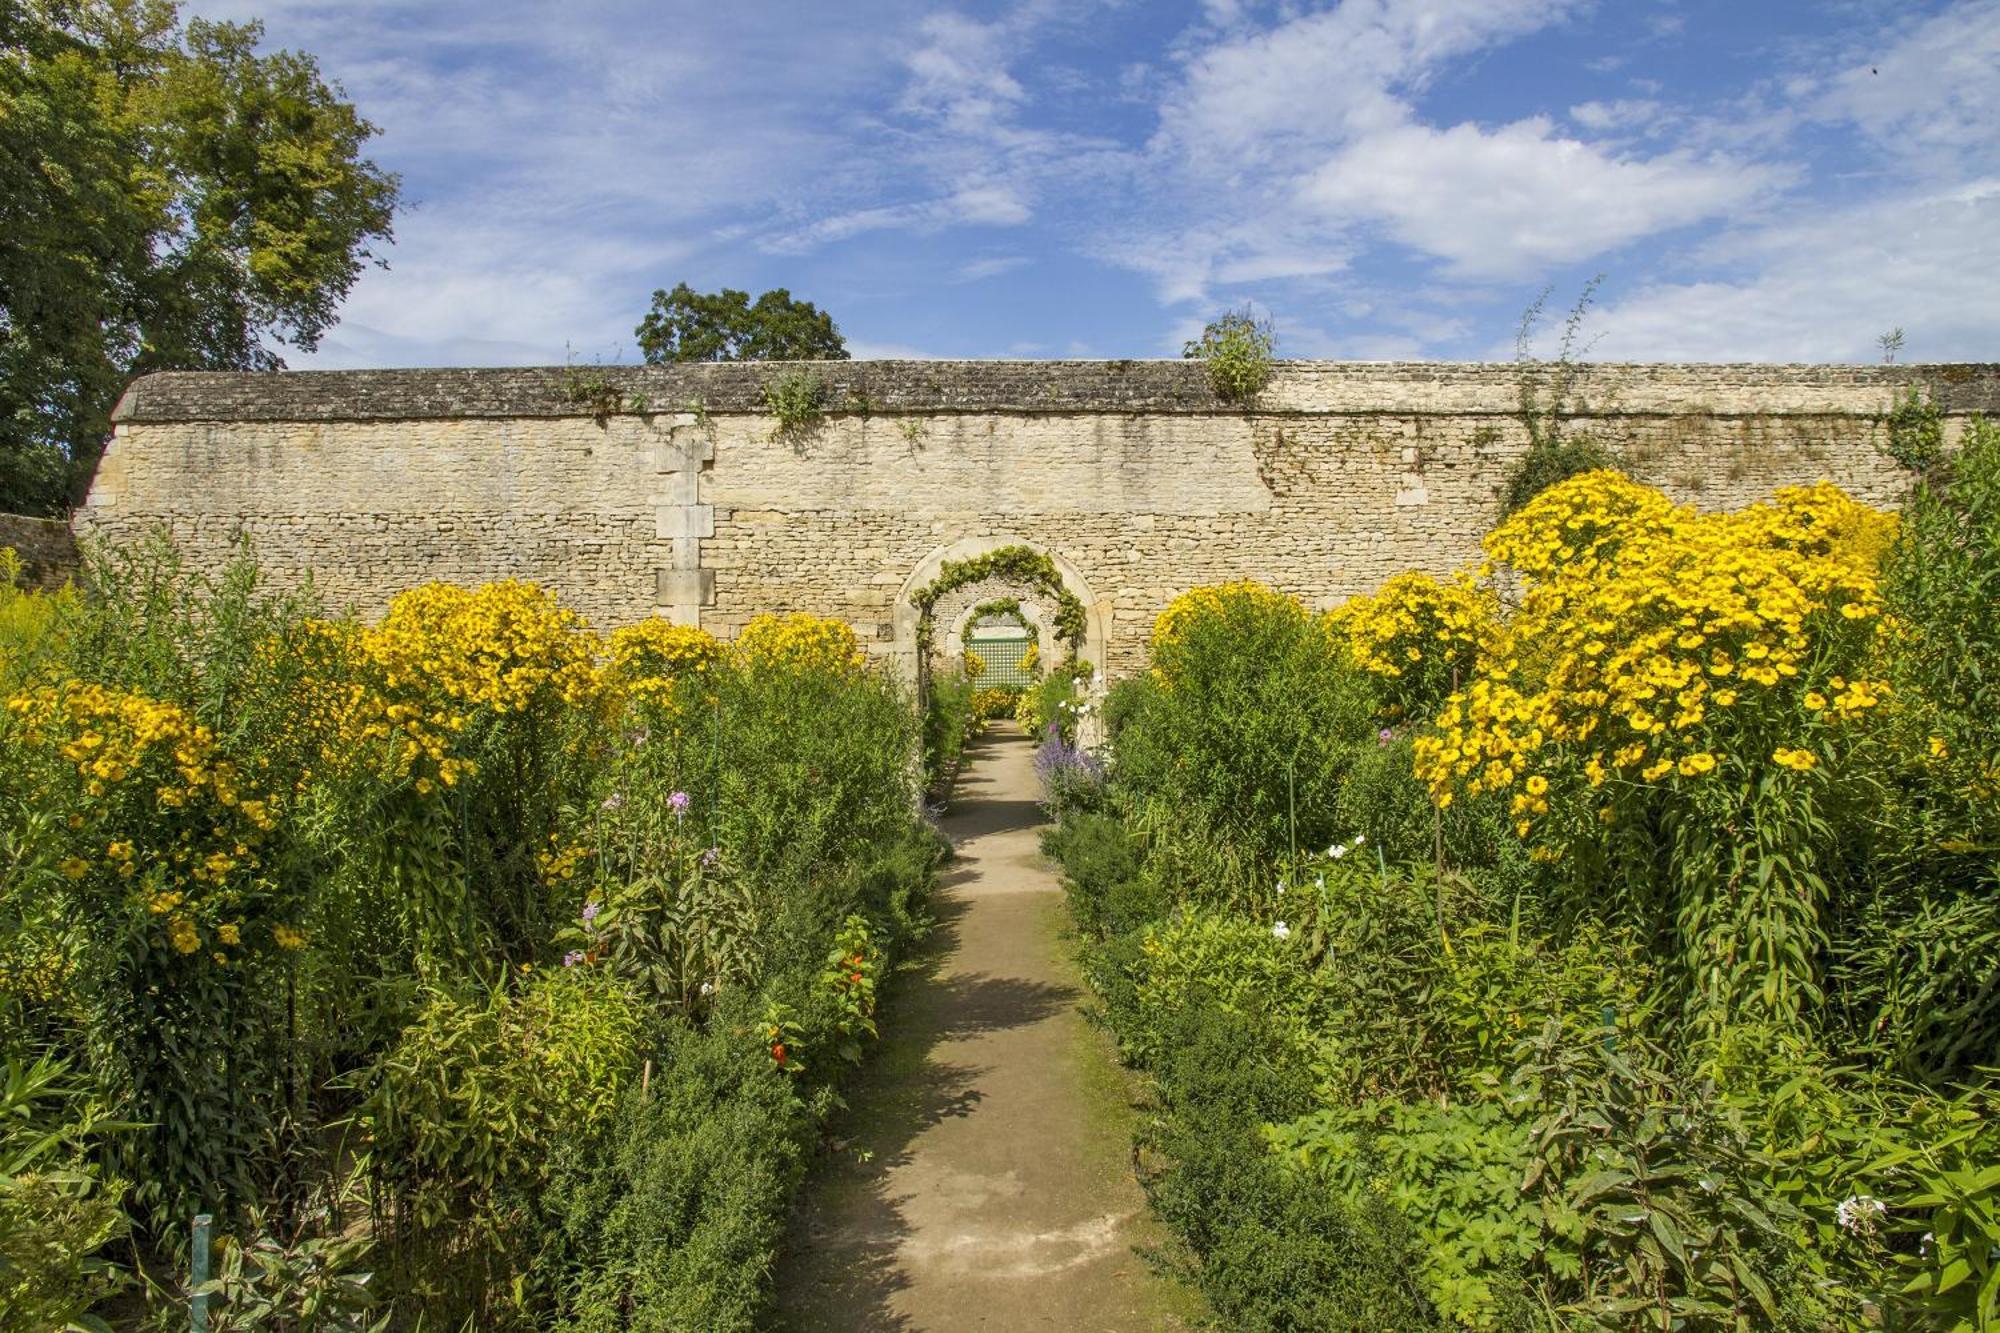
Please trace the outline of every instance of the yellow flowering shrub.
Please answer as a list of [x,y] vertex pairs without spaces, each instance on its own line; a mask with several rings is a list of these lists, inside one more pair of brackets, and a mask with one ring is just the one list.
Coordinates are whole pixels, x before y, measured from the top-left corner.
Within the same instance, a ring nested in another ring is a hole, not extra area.
[[767,614],[752,618],[735,644],[737,657],[750,667],[776,666],[798,670],[819,670],[835,672],[860,669],[867,661],[852,628],[843,622],[806,613],[792,613],[783,615]]
[[1253,618],[1269,615],[1281,618],[1303,613],[1296,599],[1256,580],[1241,580],[1192,588],[1173,599],[1156,618],[1151,639],[1154,674],[1164,684],[1171,686],[1173,651],[1184,642],[1191,628],[1206,621],[1241,612]]
[[708,672],[723,657],[724,645],[712,635],[697,627],[678,625],[659,617],[650,618],[614,631],[609,638],[608,680],[641,698],[660,699],[671,693],[672,682],[683,677]]
[[1415,768],[1440,808],[1463,796],[1499,799],[1532,857],[1585,884],[1613,872],[1662,885],[1681,947],[1680,985],[1691,1020],[1716,1033],[1749,1012],[1793,1022],[1819,999],[1816,953],[1825,936],[1819,907],[1831,892],[1817,862],[1825,821],[1814,810],[1832,761],[1889,695],[1879,643],[1888,633],[1875,565],[1893,537],[1895,521],[1826,485],[1780,490],[1771,501],[1733,513],[1701,514],[1615,474],[1595,471],[1548,489],[1486,540],[1487,573],[1513,583],[1518,605],[1465,688],[1453,694],[1415,745]]
[[262,915],[270,897],[259,850],[281,819],[283,796],[252,790],[237,765],[221,754],[215,734],[176,705],[90,683],[74,682],[20,692],[5,701],[21,762],[35,766],[46,796],[69,806],[59,872],[101,911],[122,909],[131,920],[151,923],[151,937],[181,955],[243,946],[239,920]]
[[1388,712],[1393,716],[1427,716],[1458,683],[1470,679],[1479,657],[1498,635],[1497,604],[1492,594],[1462,573],[1447,583],[1417,571],[1394,576],[1373,595],[1352,599],[1329,615],[1329,626],[1342,640],[1354,664],[1382,680]]
[[[429,795],[477,771],[477,759],[464,751],[457,738],[479,719],[595,706],[598,700],[597,641],[579,617],[535,585],[510,580],[469,589],[435,582],[396,596],[379,626],[366,628],[332,621],[308,624],[302,649],[313,659],[305,721],[327,734],[327,760],[338,766],[363,762],[377,776]],[[628,639],[632,661],[643,653]]]
[[366,653],[385,671],[388,690],[432,689],[462,708],[518,713],[545,701],[574,706],[588,702],[596,689],[596,641],[579,616],[536,585],[511,580],[467,588],[441,583],[428,584],[396,596],[380,624],[362,635]]
[[1519,608],[1484,656],[1478,674],[1439,712],[1435,733],[1417,741],[1417,768],[1442,805],[1458,794],[1511,792],[1522,835],[1552,807],[1548,795],[1519,786],[1531,778],[1578,781],[1585,789],[1722,775],[1737,781],[1774,763],[1798,772],[1839,725],[1867,715],[1889,691],[1869,667],[1883,619],[1873,566],[1893,534],[1894,518],[1859,505],[1831,486],[1789,489],[1735,514],[1698,514],[1612,473],[1590,473],[1549,489],[1494,532],[1486,543],[1489,569],[1506,567],[1522,580]]

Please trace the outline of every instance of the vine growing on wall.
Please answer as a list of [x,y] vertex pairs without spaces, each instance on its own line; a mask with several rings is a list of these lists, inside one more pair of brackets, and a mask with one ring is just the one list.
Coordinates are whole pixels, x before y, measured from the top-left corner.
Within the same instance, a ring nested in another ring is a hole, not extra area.
[[[1054,632],[1074,656],[1081,648],[1086,634],[1087,614],[1083,603],[1067,588],[1051,556],[1017,543],[962,560],[946,561],[935,579],[911,594],[911,604],[919,610],[918,642],[921,658],[928,660],[933,632],[933,611],[938,601],[954,590],[990,578],[1006,578],[1045,590],[1056,602]],[[1019,599],[983,603],[980,612],[1000,607],[1019,613]]]

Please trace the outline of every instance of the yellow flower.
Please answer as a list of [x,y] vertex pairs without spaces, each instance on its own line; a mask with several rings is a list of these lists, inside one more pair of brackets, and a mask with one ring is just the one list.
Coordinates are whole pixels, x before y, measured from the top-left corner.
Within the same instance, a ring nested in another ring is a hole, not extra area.
[[289,926],[280,924],[273,927],[273,938],[276,945],[283,950],[294,951],[302,947],[307,941],[304,933]]
[[176,950],[184,955],[193,954],[200,946],[199,935],[193,921],[185,915],[176,915],[171,919],[168,931],[169,941]]
[[1704,751],[1690,754],[1679,760],[1678,770],[1681,775],[1691,777],[1708,773],[1716,767],[1716,759],[1713,754]]
[[1827,706],[1827,699],[1823,694],[1817,691],[1809,691],[1804,695],[1803,702],[1807,709],[1815,712],[1824,710]]
[[1933,735],[1929,737],[1929,752],[1932,757],[1941,759],[1949,757],[1949,748],[1943,736]]
[[1807,771],[1817,766],[1818,762],[1817,758],[1811,751],[1780,747],[1773,752],[1773,760],[1781,766],[1800,771]]
[[88,872],[89,866],[87,862],[74,856],[62,861],[59,867],[64,876],[73,881],[79,880]]
[[224,923],[217,928],[217,934],[222,943],[231,946],[239,946],[241,942],[240,927],[234,923]]

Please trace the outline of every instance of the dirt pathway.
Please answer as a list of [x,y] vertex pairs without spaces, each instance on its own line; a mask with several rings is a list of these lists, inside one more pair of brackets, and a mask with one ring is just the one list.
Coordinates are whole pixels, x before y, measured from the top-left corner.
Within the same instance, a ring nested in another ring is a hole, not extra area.
[[840,1149],[810,1181],[778,1272],[779,1328],[794,1330],[979,1329],[1154,1330],[1189,1327],[1190,1295],[1152,1274],[1132,1246],[1157,1240],[1131,1169],[1129,1089],[1108,1042],[1078,1012],[1084,991],[1062,935],[1068,919],[1059,881],[1038,850],[1042,825],[1028,741],[1010,725],[976,741],[943,827],[958,849],[934,908],[941,922],[917,975],[904,977],[885,1003],[885,1038],[834,1130]]

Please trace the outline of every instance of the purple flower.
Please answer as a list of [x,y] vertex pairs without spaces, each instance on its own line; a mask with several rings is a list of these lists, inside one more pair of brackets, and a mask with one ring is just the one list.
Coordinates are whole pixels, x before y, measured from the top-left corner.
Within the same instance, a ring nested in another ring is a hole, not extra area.
[[563,966],[567,969],[575,966],[584,960],[586,956],[582,950],[571,950],[563,957]]
[[1384,727],[1378,733],[1378,743],[1385,745],[1391,743],[1393,739],[1393,733],[1391,729]]
[[615,811],[622,808],[623,802],[622,794],[614,791],[602,803],[601,808],[605,811]]
[[690,796],[684,791],[676,790],[669,795],[668,802],[669,806],[677,816],[685,815],[690,803]]
[[581,920],[586,925],[592,924],[601,912],[601,904],[593,900],[586,903],[582,909]]
[[719,848],[711,847],[702,854],[701,861],[704,868],[714,869],[720,862]]

